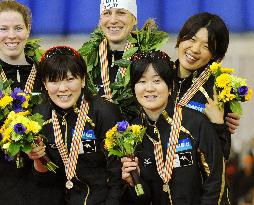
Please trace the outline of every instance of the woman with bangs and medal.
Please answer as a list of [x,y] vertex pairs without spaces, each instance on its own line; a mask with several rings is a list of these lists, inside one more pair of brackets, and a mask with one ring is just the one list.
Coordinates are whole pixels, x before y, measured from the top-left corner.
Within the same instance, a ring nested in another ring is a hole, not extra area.
[[[228,104],[225,104],[224,109],[224,113],[219,110],[218,102],[213,99],[215,82],[214,84],[214,76],[209,74],[211,73],[209,67],[215,62],[221,62],[225,55],[229,44],[229,32],[223,20],[218,16],[207,12],[203,12],[192,16],[185,22],[178,35],[176,46],[178,49],[178,59],[175,64],[176,80],[172,95],[176,103],[180,100],[191,87],[197,86],[197,90],[189,99],[186,106],[205,114],[213,124],[219,136],[225,159],[229,159],[231,144],[231,134],[234,134],[239,124],[240,117],[231,111]],[[224,115],[223,119],[220,115]]]
[[[168,36],[167,32],[158,31],[154,21],[150,20],[144,25],[143,29],[139,30],[133,31],[137,23],[137,9],[136,0],[101,0],[100,9],[100,15],[99,26],[91,35],[91,39],[83,44],[79,51],[86,61],[88,68],[88,87],[92,94],[97,94],[118,105],[124,117],[129,120],[137,115],[137,109],[128,83],[129,81],[129,75],[128,66],[130,63],[130,57],[138,50],[143,48],[148,49],[158,49],[167,42]],[[142,35],[142,40],[138,39],[138,34]]]
[[[187,107],[186,102],[196,89],[190,89],[184,97],[176,104],[171,97],[171,93],[173,88],[174,72],[173,70],[174,64],[170,59],[167,54],[161,51],[153,51],[155,52],[140,53],[134,56],[130,71],[131,77],[130,82],[136,98],[141,107],[141,113],[134,121],[135,124],[140,124],[146,127],[146,132],[141,145],[136,151],[136,157],[134,161],[126,157],[122,158],[122,179],[126,181],[129,187],[122,199],[126,204],[149,205],[147,204],[160,205],[187,205],[210,204],[223,204],[224,200],[222,198],[224,190],[225,176],[224,171],[225,167],[222,150],[219,142],[219,138],[212,124],[205,115]],[[135,193],[130,172],[137,169],[138,170],[145,194],[139,198]]]
[[[44,117],[45,122],[40,134],[44,135],[47,140],[44,140],[45,146],[40,146],[40,149],[34,148],[29,155],[34,161],[35,174],[42,187],[46,187],[49,192],[41,193],[40,198],[48,200],[45,204],[63,205],[64,204],[74,205],[93,204],[119,204],[121,179],[121,165],[120,161],[113,157],[107,157],[103,145],[105,133],[120,120],[120,112],[115,105],[100,97],[92,96],[89,92],[86,85],[87,80],[86,75],[86,65],[81,55],[75,49],[65,46],[53,47],[46,51],[41,60],[39,66],[39,72],[48,94],[48,102],[37,107],[34,111],[41,113]],[[38,159],[46,153],[54,163],[59,167],[55,173],[49,172]]]
[[[12,82],[11,87],[12,89],[16,87],[21,89],[27,93],[37,92],[41,92],[42,84],[37,75],[36,60],[36,50],[38,46],[35,41],[28,42],[28,38],[31,30],[31,13],[29,8],[15,1],[1,1],[0,4],[0,79],[2,83],[11,80]],[[24,167],[17,169],[15,160],[9,157],[1,151],[0,154],[0,204],[16,205],[19,204],[34,204],[31,199],[32,193],[34,190],[34,185],[32,177],[32,161],[24,156]]]

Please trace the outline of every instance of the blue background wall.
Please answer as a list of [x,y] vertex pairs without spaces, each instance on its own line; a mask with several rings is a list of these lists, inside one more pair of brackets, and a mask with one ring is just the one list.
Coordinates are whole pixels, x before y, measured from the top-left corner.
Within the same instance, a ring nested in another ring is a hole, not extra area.
[[[254,31],[254,0],[137,0],[138,8],[138,15],[139,27],[141,27],[147,18],[152,17],[156,19],[160,29],[173,33],[178,32],[181,26],[189,16],[198,12],[206,11],[218,14],[224,19],[231,32],[239,32]],[[32,31],[33,34],[64,34],[85,33],[89,33],[97,26],[99,18],[99,10],[100,0],[19,0],[17,1],[24,4],[31,8],[33,14]]]

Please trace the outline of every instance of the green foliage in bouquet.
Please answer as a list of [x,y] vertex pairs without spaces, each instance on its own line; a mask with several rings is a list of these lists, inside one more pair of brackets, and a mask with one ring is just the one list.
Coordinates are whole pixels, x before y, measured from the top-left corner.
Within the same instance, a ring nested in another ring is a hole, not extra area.
[[119,157],[128,156],[133,156],[137,145],[141,143],[146,130],[147,129],[140,125],[131,125],[126,121],[121,121],[123,122],[119,122],[112,128],[106,133],[105,145],[104,146],[108,152],[108,156],[114,155]]

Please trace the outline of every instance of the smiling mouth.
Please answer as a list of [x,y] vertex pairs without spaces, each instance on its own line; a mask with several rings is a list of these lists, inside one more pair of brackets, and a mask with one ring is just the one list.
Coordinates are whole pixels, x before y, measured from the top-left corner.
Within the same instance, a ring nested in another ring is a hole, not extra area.
[[68,101],[71,97],[71,95],[58,95],[58,97],[60,100],[60,101],[64,102]]
[[18,42],[8,42],[10,43],[5,43],[6,46],[11,49],[15,49],[19,44]]
[[187,59],[187,61],[193,63],[197,61],[198,59],[187,53],[185,53],[185,55]]
[[121,31],[122,29],[122,27],[108,27],[108,30],[112,33],[117,33]]
[[155,95],[148,95],[143,97],[148,101],[153,101],[157,99],[157,96]]

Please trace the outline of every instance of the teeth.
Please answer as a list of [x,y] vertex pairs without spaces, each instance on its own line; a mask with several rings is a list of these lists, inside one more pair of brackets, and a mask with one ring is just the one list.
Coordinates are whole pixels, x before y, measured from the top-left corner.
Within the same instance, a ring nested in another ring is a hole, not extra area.
[[113,32],[117,32],[120,31],[120,28],[114,27],[110,27],[109,30]]
[[150,96],[145,96],[146,99],[151,100],[155,99],[157,97],[154,95],[148,95]]
[[5,43],[8,47],[13,48],[17,46],[19,44],[15,42],[13,43]]
[[67,101],[69,98],[69,96],[67,95],[63,96],[59,96],[60,100],[63,101]]
[[188,54],[186,54],[187,58],[189,58],[191,60],[195,61],[197,59],[192,56]]

